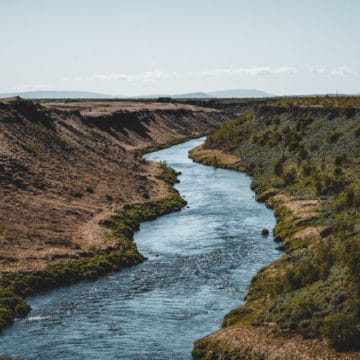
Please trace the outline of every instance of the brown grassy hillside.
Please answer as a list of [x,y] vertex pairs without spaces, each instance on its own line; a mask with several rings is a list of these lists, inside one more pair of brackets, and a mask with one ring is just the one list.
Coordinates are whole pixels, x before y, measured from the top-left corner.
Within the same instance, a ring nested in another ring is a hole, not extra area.
[[225,117],[219,111],[183,104],[173,104],[130,102],[98,101],[35,103],[16,98],[0,101],[0,256],[0,270],[10,271],[39,268],[52,261],[108,245],[104,240],[103,231],[98,223],[124,204],[162,197],[168,190],[158,178],[159,166],[145,161],[133,150],[172,142],[202,134],[218,124]]

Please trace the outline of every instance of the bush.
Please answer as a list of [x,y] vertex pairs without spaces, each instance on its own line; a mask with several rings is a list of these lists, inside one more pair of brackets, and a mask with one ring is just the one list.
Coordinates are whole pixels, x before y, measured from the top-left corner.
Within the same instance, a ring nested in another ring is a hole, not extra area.
[[282,173],[283,166],[286,161],[286,158],[283,154],[282,157],[277,160],[274,165],[274,173],[275,175],[280,177]]
[[342,314],[336,314],[325,318],[324,324],[321,328],[321,332],[329,339],[329,344],[337,350],[342,351],[356,350],[360,349],[360,328],[359,319],[354,316],[350,315]]
[[335,157],[335,161],[334,162],[336,166],[339,166],[347,162],[348,162],[347,155],[345,153],[341,153],[343,154],[340,154]]
[[306,118],[301,118],[297,119],[295,126],[297,132],[304,132],[313,121],[314,121],[312,117],[308,117]]
[[314,169],[313,168],[308,161],[307,161],[303,163],[302,168],[303,173],[306,177],[310,176]]
[[297,151],[297,156],[300,161],[299,162],[302,160],[303,160],[307,159],[309,154],[308,153],[306,149],[302,146],[300,146]]
[[322,176],[316,175],[313,176],[314,184],[316,190],[319,195],[336,194],[337,194],[343,191],[344,187],[345,187],[346,181],[344,177],[337,177],[335,178],[330,176],[326,174]]
[[296,171],[294,167],[291,167],[289,170],[283,171],[282,177],[285,185],[290,185],[295,183],[297,179],[297,175]]
[[360,208],[360,189],[355,186],[353,186],[347,188],[345,194],[345,204],[347,207],[351,207]]
[[360,137],[360,124],[358,127],[354,129],[354,133],[355,137]]
[[160,161],[160,164],[162,171],[161,175],[159,177],[164,181],[171,185],[173,185],[178,182],[177,175],[178,175],[174,169],[168,166],[167,167],[166,161]]
[[342,250],[341,252],[344,263],[348,268],[350,273],[355,279],[360,291],[360,284],[358,280],[358,277],[360,273],[360,239],[358,235],[357,237],[349,238],[342,242]]
[[334,170],[334,176],[338,176],[342,174],[343,173],[341,168],[340,167],[336,167]]
[[356,110],[355,108],[351,106],[347,106],[347,108],[346,106],[344,110],[345,116],[348,120],[349,119],[355,116],[356,114]]
[[327,134],[327,142],[329,143],[333,143],[337,142],[337,141],[343,134],[340,132],[331,132]]

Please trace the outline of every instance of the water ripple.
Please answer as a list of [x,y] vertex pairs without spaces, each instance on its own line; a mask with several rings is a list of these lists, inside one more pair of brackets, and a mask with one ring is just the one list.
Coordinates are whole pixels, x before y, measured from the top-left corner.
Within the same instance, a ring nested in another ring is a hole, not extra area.
[[194,164],[187,156],[187,151],[203,141],[193,140],[146,156],[157,161],[164,160],[182,174],[177,188],[188,202],[188,207],[179,213],[170,214],[154,221],[144,223],[134,238],[140,250],[149,260],[142,264],[93,282],[87,282],[56,290],[28,299],[33,309],[27,318],[18,320],[10,327],[4,331],[0,339],[0,352],[30,359],[157,359],[192,359],[190,354],[193,341],[219,328],[223,317],[230,309],[241,305],[251,278],[258,269],[280,256],[272,240],[261,236],[261,229],[265,227],[272,229],[275,221],[272,212],[263,205],[255,202],[253,193],[250,189],[250,178],[241,173]]

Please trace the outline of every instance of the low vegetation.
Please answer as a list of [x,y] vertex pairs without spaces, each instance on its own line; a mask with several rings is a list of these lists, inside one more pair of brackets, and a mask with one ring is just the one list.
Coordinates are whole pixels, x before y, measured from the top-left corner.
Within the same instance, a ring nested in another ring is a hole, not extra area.
[[232,311],[224,319],[223,326],[246,324],[257,327],[275,323],[274,331],[279,333],[300,334],[305,338],[323,339],[337,351],[358,351],[360,347],[360,184],[360,144],[359,139],[360,97],[313,97],[299,98],[270,99],[224,125],[209,135],[204,146],[191,152],[191,156],[197,161],[222,167],[229,167],[226,161],[214,160],[214,149],[238,157],[239,162],[229,166],[255,176],[252,185],[258,198],[274,209],[277,221],[274,231],[274,239],[280,242],[280,248],[286,252],[279,260],[260,271],[252,281],[244,307]]

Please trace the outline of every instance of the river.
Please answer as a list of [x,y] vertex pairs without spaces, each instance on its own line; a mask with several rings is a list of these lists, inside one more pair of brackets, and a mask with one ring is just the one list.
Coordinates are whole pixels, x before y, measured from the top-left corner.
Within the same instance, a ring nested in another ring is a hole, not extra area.
[[15,321],[13,325],[4,330],[0,337],[0,353],[30,359],[50,359],[54,360],[97,359],[191,359],[191,350],[193,341],[219,328],[224,315],[233,308],[241,305],[251,279],[259,269],[281,255],[271,237],[262,237],[261,232],[262,228],[272,229],[275,223],[273,212],[254,200],[254,194],[250,189],[251,178],[241,173],[197,164],[188,158],[188,150],[202,143],[205,139],[194,139],[182,144],[148,154],[145,158],[155,161],[161,160],[182,173],[176,187],[189,204],[181,211],[141,224],[140,231],[135,234],[135,241],[141,253],[149,258],[144,263],[100,279],[50,291],[27,299],[33,309],[27,317]]

